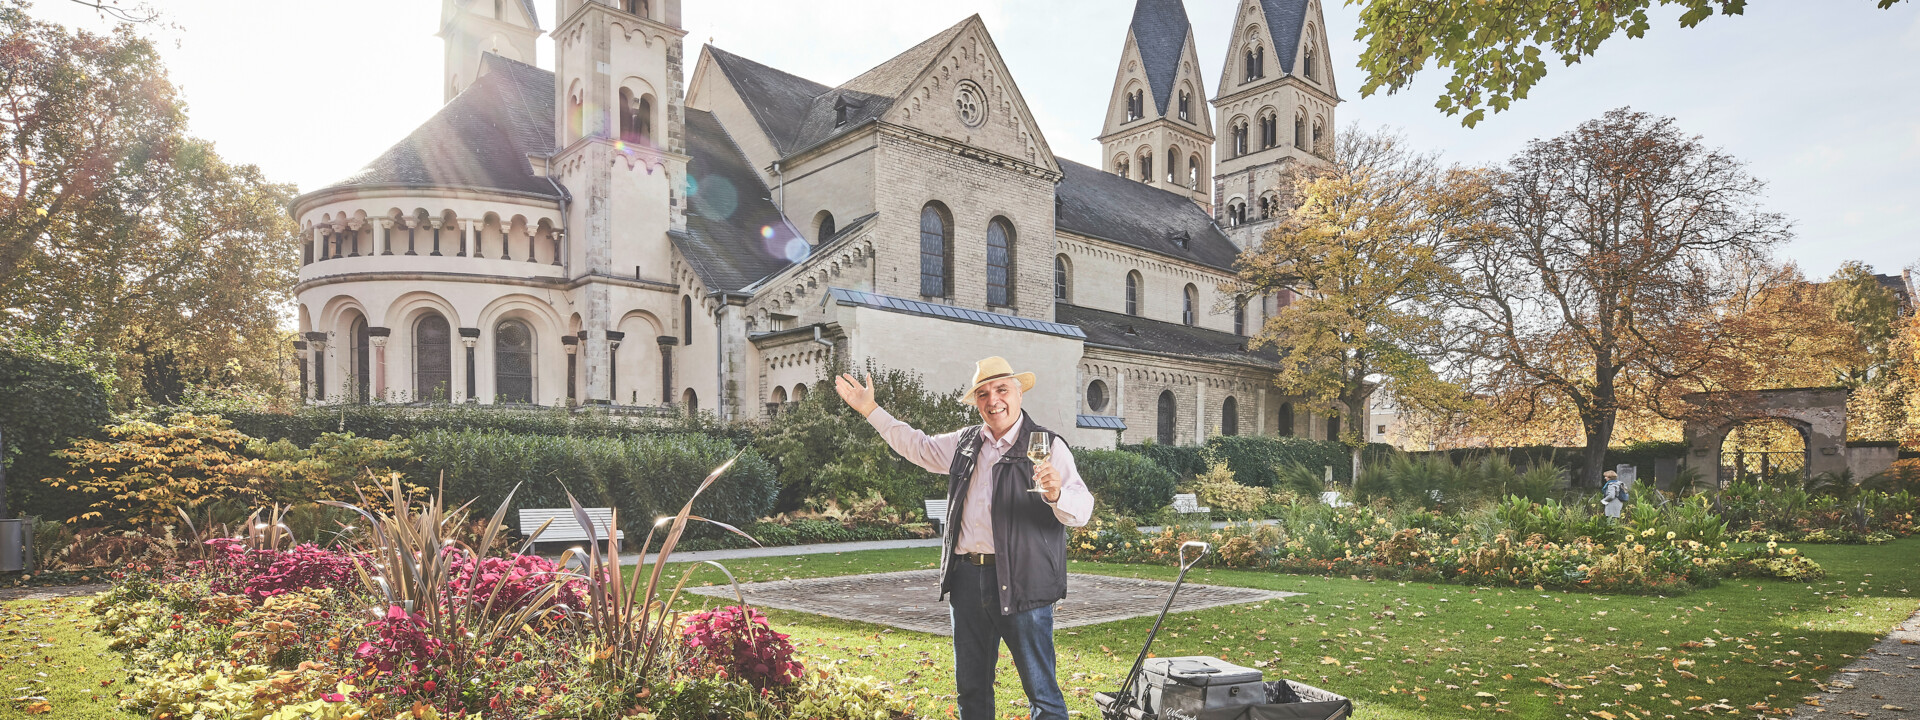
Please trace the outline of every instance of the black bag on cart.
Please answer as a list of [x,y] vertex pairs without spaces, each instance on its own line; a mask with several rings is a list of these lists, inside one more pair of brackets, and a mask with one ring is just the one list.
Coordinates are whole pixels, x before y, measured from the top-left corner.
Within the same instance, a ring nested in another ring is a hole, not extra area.
[[1235,665],[1217,658],[1200,656],[1152,658],[1143,662],[1140,677],[1134,688],[1137,705],[1147,712],[1164,715],[1174,712],[1192,714],[1204,710],[1264,703],[1267,697],[1260,670]]

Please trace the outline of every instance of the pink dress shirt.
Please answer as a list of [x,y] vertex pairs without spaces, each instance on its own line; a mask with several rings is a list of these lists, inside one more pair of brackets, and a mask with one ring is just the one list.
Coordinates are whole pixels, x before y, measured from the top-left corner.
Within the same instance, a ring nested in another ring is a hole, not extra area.
[[[961,526],[949,530],[958,532],[954,549],[958,553],[993,553],[991,468],[1016,444],[1013,437],[994,437],[990,430],[983,428],[985,437],[964,504]],[[949,472],[963,431],[930,436],[893,417],[883,409],[877,408],[866,418],[893,450],[904,458],[929,471],[944,475]],[[1065,441],[1056,436],[1049,461],[1062,481],[1059,500],[1049,504],[1058,520],[1068,527],[1082,527],[1090,520],[1094,499],[1078,472],[1071,452]],[[1010,436],[1017,432],[1017,425],[1006,434]]]

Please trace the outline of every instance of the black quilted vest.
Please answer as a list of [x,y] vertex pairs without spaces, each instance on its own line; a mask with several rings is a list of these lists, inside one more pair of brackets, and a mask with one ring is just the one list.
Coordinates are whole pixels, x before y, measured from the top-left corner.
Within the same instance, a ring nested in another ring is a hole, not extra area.
[[[1066,531],[1040,493],[1029,492],[1034,463],[1025,456],[1026,442],[1031,432],[1046,432],[1055,439],[1059,436],[1039,425],[1024,413],[1008,452],[993,466],[990,477],[994,485],[992,501],[992,531],[1002,615],[1007,615],[1049,605],[1066,596]],[[953,587],[949,571],[980,449],[986,436],[981,425],[965,429],[949,470],[948,513],[941,568],[941,596],[944,600]]]

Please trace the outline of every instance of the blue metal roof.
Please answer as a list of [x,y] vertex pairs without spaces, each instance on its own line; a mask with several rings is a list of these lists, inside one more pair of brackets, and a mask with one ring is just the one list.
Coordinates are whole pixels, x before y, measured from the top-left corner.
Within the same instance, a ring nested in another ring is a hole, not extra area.
[[1010,329],[1040,333],[1083,340],[1087,335],[1077,326],[913,300],[842,288],[829,288],[830,295],[837,304],[864,307]]

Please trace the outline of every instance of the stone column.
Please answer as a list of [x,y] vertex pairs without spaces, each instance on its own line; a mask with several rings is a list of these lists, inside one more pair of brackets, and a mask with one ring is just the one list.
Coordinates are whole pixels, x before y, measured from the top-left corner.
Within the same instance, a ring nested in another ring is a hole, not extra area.
[[403,222],[405,227],[408,231],[408,249],[405,254],[410,256],[417,255],[416,248],[417,236],[417,232],[422,224],[417,217],[409,216]]
[[1204,443],[1206,439],[1205,410],[1206,395],[1204,379],[1195,379],[1195,408],[1194,443],[1198,445]]
[[662,407],[675,407],[673,363],[674,355],[673,348],[679,344],[679,337],[670,335],[664,335],[656,337],[661,357]]
[[352,240],[353,244],[352,248],[349,252],[349,257],[356,257],[362,255],[359,251],[359,232],[367,227],[369,223],[363,219],[356,218],[347,222],[345,229],[352,232]]
[[460,328],[459,332],[462,343],[466,349],[465,366],[465,402],[475,402],[477,393],[476,356],[476,348],[480,333],[479,328]]
[[310,359],[307,355],[309,344],[306,340],[296,340],[292,343],[299,366],[300,397],[305,398],[310,396],[310,382],[309,367]]
[[539,232],[537,225],[529,225],[526,229],[526,234],[528,255],[526,261],[530,263],[537,263],[537,243]]
[[567,384],[566,397],[569,406],[575,405],[577,401],[577,391],[578,383],[577,376],[578,346],[579,340],[576,336],[568,335],[561,338],[564,350],[567,356],[567,367],[566,380]]
[[375,223],[375,237],[376,255],[392,255],[390,230],[395,226],[395,222],[391,218],[383,217]]
[[464,218],[458,220],[462,239],[462,245],[461,256],[472,257],[484,257],[480,253],[475,240],[476,229],[473,220]]
[[313,376],[313,384],[311,396],[314,401],[324,402],[326,398],[325,381],[325,350],[328,337],[326,333],[315,331],[305,333],[305,337],[312,350]]
[[371,363],[372,399],[383,401],[386,397],[386,345],[392,329],[384,327],[369,327],[368,332],[372,355]]
[[606,332],[608,344],[608,397],[610,405],[618,405],[617,368],[617,350],[624,338],[624,331],[610,331]]
[[428,220],[428,224],[433,233],[433,246],[429,256],[442,256],[440,249],[441,237],[441,233],[445,225],[444,219],[440,217],[433,217]]
[[555,228],[555,230],[550,231],[552,237],[554,258],[552,264],[556,266],[564,265],[563,258],[565,257],[564,232]]
[[1265,424],[1266,412],[1266,390],[1262,388],[1256,390],[1256,435],[1261,436],[1266,436]]
[[[1129,371],[1125,368],[1119,368],[1114,377],[1114,404],[1115,415],[1121,417],[1124,422],[1127,415],[1126,394],[1126,381]],[[1124,431],[1120,432],[1120,439],[1124,441]]]

